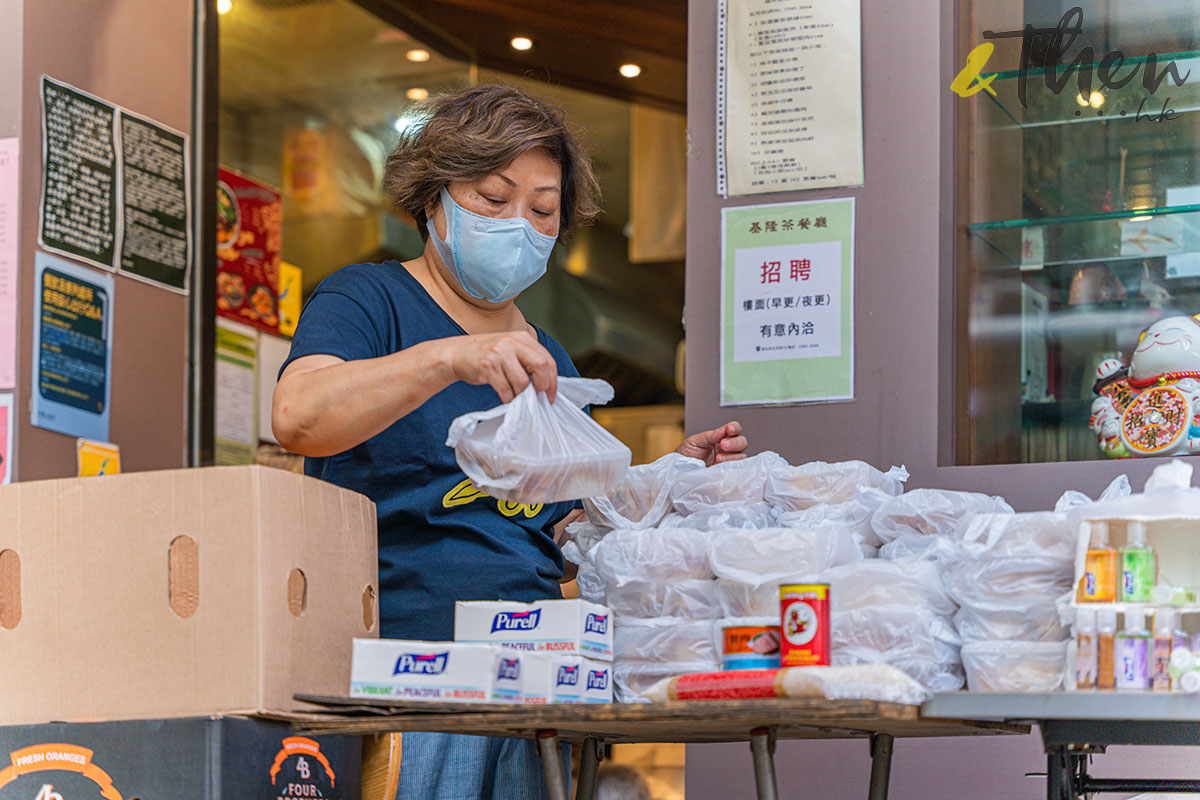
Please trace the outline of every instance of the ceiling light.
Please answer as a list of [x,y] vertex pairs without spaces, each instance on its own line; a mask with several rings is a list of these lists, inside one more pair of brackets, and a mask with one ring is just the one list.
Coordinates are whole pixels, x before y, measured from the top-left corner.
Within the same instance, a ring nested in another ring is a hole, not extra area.
[[1088,99],[1082,93],[1078,93],[1076,98],[1077,102],[1080,106],[1086,107],[1089,103]]
[[422,87],[414,87],[407,90],[406,96],[409,100],[416,101],[421,101],[426,100],[429,96],[429,91]]
[[641,69],[639,65],[632,63],[627,63],[619,66],[619,73],[626,78],[635,78],[641,74]]
[[229,12],[232,7],[232,0],[217,0],[216,7],[219,14],[223,15]]
[[510,42],[511,48],[521,51],[526,51],[531,49],[533,45],[532,40],[526,37],[514,37]]
[[425,62],[430,60],[430,54],[428,50],[422,49],[411,49],[406,54],[406,58],[412,62]]
[[1100,91],[1093,91],[1090,96],[1089,105],[1093,108],[1099,108],[1105,103],[1105,97]]

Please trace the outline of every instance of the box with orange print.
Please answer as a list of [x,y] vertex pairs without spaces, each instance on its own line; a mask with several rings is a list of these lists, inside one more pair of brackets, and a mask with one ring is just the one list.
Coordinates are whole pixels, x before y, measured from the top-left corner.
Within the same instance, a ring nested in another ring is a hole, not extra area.
[[217,717],[90,723],[55,723],[0,728],[0,800],[116,800],[187,797],[202,800],[233,798],[240,800],[359,800],[361,793],[361,738],[349,736],[297,736],[286,723],[245,718]]

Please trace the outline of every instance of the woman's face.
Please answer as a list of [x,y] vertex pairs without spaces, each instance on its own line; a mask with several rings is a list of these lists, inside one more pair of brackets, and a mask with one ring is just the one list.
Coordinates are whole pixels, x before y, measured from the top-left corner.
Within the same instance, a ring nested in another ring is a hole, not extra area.
[[[486,217],[499,218],[525,217],[539,233],[557,237],[560,221],[561,169],[542,148],[535,148],[524,153],[499,171],[476,181],[450,183],[446,188],[454,201],[467,210]],[[442,239],[446,237],[445,216],[439,202],[428,217]]]

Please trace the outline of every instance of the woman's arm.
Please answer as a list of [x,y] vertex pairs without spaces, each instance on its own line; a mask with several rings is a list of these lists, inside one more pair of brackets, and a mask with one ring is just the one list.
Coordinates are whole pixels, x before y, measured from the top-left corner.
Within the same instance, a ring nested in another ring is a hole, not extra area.
[[530,383],[554,400],[558,370],[552,356],[526,331],[490,334],[470,335],[426,341],[380,358],[345,361],[333,355],[306,355],[288,365],[277,384],[273,399],[272,430],[282,446],[293,452],[315,457],[332,455],[353,448],[411,412],[455,381],[492,385],[503,402],[509,402]]

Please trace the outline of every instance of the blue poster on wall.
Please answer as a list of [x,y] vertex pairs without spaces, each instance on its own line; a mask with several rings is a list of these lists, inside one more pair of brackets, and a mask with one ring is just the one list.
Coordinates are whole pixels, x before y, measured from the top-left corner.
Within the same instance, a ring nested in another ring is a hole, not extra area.
[[40,252],[36,256],[36,286],[34,306],[33,372],[35,379],[31,405],[31,425],[72,436],[109,441],[109,404],[111,393],[111,374],[113,277]]

